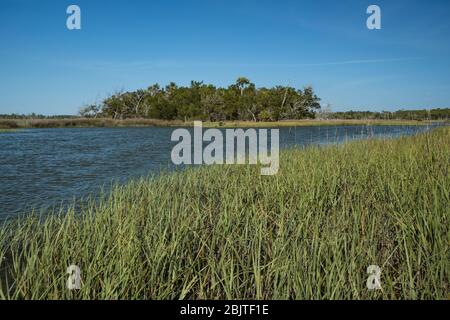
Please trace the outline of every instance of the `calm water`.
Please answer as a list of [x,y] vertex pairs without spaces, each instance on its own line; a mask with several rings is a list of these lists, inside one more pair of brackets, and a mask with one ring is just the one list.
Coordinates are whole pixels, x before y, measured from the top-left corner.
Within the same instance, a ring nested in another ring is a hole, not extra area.
[[[35,209],[47,208],[63,203],[69,203],[75,198],[84,197],[92,193],[97,195],[102,185],[109,186],[112,181],[123,183],[132,178],[145,176],[151,173],[157,173],[162,169],[173,169],[170,159],[171,148],[177,143],[169,141],[173,128],[76,128],[72,129],[33,129],[8,133],[0,133],[0,219]],[[303,146],[314,144],[324,144],[340,142],[345,140],[366,138],[370,136],[382,137],[414,134],[429,129],[424,126],[327,126],[323,127],[280,128],[280,147]]]

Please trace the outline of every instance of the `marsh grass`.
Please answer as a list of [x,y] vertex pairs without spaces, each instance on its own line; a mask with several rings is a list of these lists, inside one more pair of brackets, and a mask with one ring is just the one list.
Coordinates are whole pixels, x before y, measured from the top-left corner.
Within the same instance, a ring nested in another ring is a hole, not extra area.
[[257,128],[261,127],[265,128],[278,127],[287,127],[320,126],[344,126],[359,125],[357,126],[365,125],[369,126],[390,125],[397,126],[402,125],[406,126],[407,125],[418,126],[429,125],[435,123],[444,123],[444,121],[427,121],[405,120],[360,120],[330,119],[326,120],[312,119],[304,119],[300,120],[287,120],[267,122],[261,121],[257,122],[249,121],[235,121],[213,122],[204,122],[203,127],[217,128],[221,127],[228,128],[256,127]]
[[[8,223],[0,230],[0,298],[9,299],[446,299],[449,291],[450,128],[441,128],[428,133],[391,140],[370,140],[325,147],[309,147],[305,150],[288,150],[281,153],[280,172],[275,176],[260,176],[258,168],[247,166],[211,166],[163,175],[157,178],[136,180],[124,186],[118,186],[99,202],[91,201],[78,214],[70,209],[44,217],[33,214]],[[72,263],[81,267],[82,287],[79,291],[66,290],[66,269]],[[366,288],[367,266],[375,264],[382,268],[381,280],[382,290],[370,291]]]
[[[134,127],[153,126],[174,127],[184,126],[188,127],[193,126],[193,121],[169,120],[138,118],[133,118],[118,120],[107,118],[80,118],[74,117],[72,118],[44,119],[0,119],[0,129],[39,128],[99,127]],[[202,126],[212,128],[225,127],[223,128],[246,127],[282,127],[305,126],[322,126],[345,125],[428,125],[432,123],[444,123],[444,121],[426,121],[404,120],[321,120],[308,119],[304,120],[288,120],[268,122],[238,121],[212,122],[204,122]]]
[[185,123],[182,121],[170,121],[155,119],[149,119],[133,118],[121,120],[116,120],[109,118],[62,118],[60,119],[0,119],[0,128],[8,129],[31,128],[62,128],[81,127],[79,128],[88,127],[132,127],[155,126],[180,126]]

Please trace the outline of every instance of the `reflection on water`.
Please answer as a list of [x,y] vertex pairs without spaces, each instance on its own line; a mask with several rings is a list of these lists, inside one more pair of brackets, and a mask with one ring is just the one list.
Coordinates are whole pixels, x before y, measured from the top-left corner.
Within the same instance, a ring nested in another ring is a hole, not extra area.
[[[151,173],[157,173],[162,169],[173,169],[170,158],[171,149],[177,143],[169,141],[173,128],[150,128],[85,128],[63,129],[34,129],[0,134],[0,218],[30,211],[33,208],[46,208],[99,192],[101,186],[110,186],[112,181],[123,183],[131,178],[145,176]],[[371,136],[378,137],[408,135],[427,130],[426,126],[318,126],[314,127],[280,128],[280,147],[334,143],[352,139],[359,139]]]

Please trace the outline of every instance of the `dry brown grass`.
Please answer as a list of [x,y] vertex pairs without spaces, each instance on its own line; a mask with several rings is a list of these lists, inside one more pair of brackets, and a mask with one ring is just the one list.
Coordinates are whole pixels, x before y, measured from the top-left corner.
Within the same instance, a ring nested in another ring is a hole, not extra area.
[[[68,118],[64,119],[0,119],[0,129],[38,128],[86,127],[128,127],[151,126],[193,126],[193,121],[170,120],[133,118],[121,120],[116,120],[109,118]],[[236,121],[214,122],[204,122],[203,127],[222,127],[226,128],[239,127],[282,127],[305,126],[349,125],[426,125],[431,123],[429,121],[401,120],[323,120],[308,119],[304,120],[290,120],[270,122]]]

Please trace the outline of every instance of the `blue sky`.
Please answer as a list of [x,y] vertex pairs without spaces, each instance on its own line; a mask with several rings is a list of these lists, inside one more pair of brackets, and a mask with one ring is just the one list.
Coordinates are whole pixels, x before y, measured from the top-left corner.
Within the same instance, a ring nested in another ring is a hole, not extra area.
[[[413,0],[277,1],[192,0],[188,1],[90,0],[69,1],[59,0],[0,0],[0,113],[75,114],[82,105],[100,100],[116,90],[132,90],[146,87],[156,82],[164,85],[171,81],[186,86],[192,79],[223,86],[233,83],[238,76],[247,76],[258,86],[289,85],[300,88],[306,85],[312,85],[324,104],[330,103],[333,110],[394,110],[402,108],[450,107],[450,0]],[[81,7],[82,30],[70,31],[66,28],[66,9],[72,3]],[[382,14],[382,30],[368,30],[366,26],[366,9],[371,4],[379,4]]]

